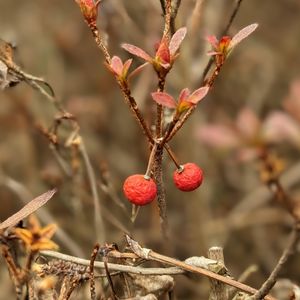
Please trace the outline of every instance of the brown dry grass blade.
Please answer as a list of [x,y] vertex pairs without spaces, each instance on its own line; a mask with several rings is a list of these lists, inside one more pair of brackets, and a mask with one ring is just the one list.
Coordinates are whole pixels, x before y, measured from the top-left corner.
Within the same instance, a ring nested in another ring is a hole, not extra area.
[[17,212],[8,218],[3,222],[0,225],[0,230],[4,229],[8,227],[16,225],[19,222],[26,217],[34,212],[49,201],[56,192],[58,190],[54,189],[53,189],[33,199]]

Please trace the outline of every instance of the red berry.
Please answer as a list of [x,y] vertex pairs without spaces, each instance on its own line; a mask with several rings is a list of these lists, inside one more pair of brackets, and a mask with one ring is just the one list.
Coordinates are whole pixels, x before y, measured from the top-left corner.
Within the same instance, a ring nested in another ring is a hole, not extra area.
[[180,167],[183,167],[179,169],[174,172],[173,177],[174,182],[177,188],[182,191],[192,191],[199,187],[201,184],[203,180],[204,175],[202,169],[197,166],[196,164],[192,163],[187,163],[184,165]]
[[148,204],[154,200],[156,196],[157,192],[157,187],[155,182],[150,178],[145,178],[145,176],[140,174],[134,174],[136,175],[129,176],[125,181],[123,187],[123,191],[127,199],[131,202],[136,205],[140,205],[140,206]]

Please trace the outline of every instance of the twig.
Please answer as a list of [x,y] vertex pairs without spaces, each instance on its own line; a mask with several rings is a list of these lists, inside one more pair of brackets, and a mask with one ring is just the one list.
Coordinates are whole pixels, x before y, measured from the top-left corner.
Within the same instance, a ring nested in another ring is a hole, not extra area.
[[172,5],[173,3],[172,8],[172,13],[171,15],[170,30],[172,36],[175,32],[175,20],[177,16],[178,11],[181,4],[181,0],[173,0]]
[[[166,139],[167,142],[171,140],[174,136],[181,128],[188,119],[192,114],[197,107],[197,105],[194,105],[189,108],[182,118],[178,120],[173,129],[170,133]],[[207,80],[205,80],[205,85],[211,88],[213,85],[215,81],[218,76],[223,65],[223,62],[218,65],[215,68],[213,72]]]
[[[220,281],[211,280],[211,289],[210,293],[209,300],[227,300],[228,298],[228,293],[227,286],[219,282]],[[220,247],[210,247],[208,251],[208,258],[215,260],[223,265],[224,265],[224,260],[223,249]]]
[[118,297],[117,297],[113,282],[108,268],[108,259],[106,255],[103,258],[104,266],[106,277],[108,281],[111,291],[111,296],[112,300],[117,300]]
[[[80,143],[79,148],[83,158],[86,167],[89,180],[93,196],[95,209],[95,224],[97,236],[100,242],[104,242],[105,239],[104,224],[101,213],[101,208],[99,204],[99,199],[95,177],[93,169],[91,165],[89,157],[87,154],[82,138],[78,135],[79,127],[77,122],[71,114],[64,110],[60,102],[54,97],[54,93],[52,87],[47,83],[43,80],[35,77],[22,71],[11,59],[4,59],[7,66],[17,74],[33,88],[35,89],[48,99],[62,115],[57,119],[55,121],[55,132],[63,119],[71,121],[74,128],[74,134],[80,139]],[[106,60],[109,64],[110,60],[110,57],[106,50],[105,46],[102,44],[102,40],[97,38],[97,33],[99,34],[96,27],[95,31],[91,30],[95,36],[96,41],[103,50]],[[52,94],[51,95],[40,86],[36,81],[41,82],[45,84],[49,87]]]
[[[239,277],[238,280],[240,282],[245,282],[249,277],[249,276],[258,271],[258,266],[256,265],[251,265],[245,270],[243,272]],[[232,299],[234,295],[236,292],[236,288],[232,287],[228,290],[228,299]]]
[[165,238],[168,238],[169,234],[168,229],[167,206],[167,205],[165,197],[165,190],[163,180],[162,171],[163,149],[160,145],[159,145],[155,154],[155,160],[153,172],[154,172],[154,177],[156,181],[157,189],[157,199],[160,217],[161,225],[162,232]]
[[[205,269],[188,264],[166,256],[161,255],[151,250],[151,255],[148,260],[154,260],[168,264],[174,267],[162,268],[144,268],[111,263],[107,264],[109,270],[129,273],[143,275],[176,275],[185,274],[186,271],[191,272],[198,274],[204,275],[211,278],[222,281],[226,284],[233,286],[240,290],[244,291],[253,295],[257,290],[251,287],[244,284],[238,282],[232,279],[221,276]],[[69,261],[77,264],[89,266],[91,261],[53,251],[41,251],[40,254],[50,257],[56,258],[62,260]],[[94,266],[95,268],[104,269],[104,263],[99,261],[95,261]],[[275,298],[270,296],[266,296],[265,299],[268,300],[276,300]],[[125,253],[128,255],[137,258],[135,254],[129,253],[131,254]]]
[[[168,230],[167,207],[165,193],[165,189],[163,179],[162,165],[163,157],[163,146],[159,145],[155,154],[155,160],[153,172],[157,187],[157,200],[161,222],[161,226],[162,232],[165,238],[168,238]],[[164,10],[163,8],[165,22],[164,26],[163,39],[167,39],[170,40],[171,36],[170,28],[172,11],[172,0],[165,0],[164,3]],[[163,136],[163,121],[164,109],[162,105],[156,103],[156,138],[159,139]],[[167,72],[163,71],[164,72],[157,71],[158,81],[158,92],[163,92],[165,88],[166,79],[169,69]]]
[[222,30],[221,36],[223,36],[227,34],[229,29],[233,22],[239,10],[243,0],[237,0],[234,8],[231,14],[227,24],[223,31]]
[[90,159],[88,155],[84,144],[82,140],[81,139],[79,146],[79,150],[82,155],[83,159],[85,163],[87,174],[89,179],[90,185],[92,192],[95,210],[94,211],[94,215],[95,227],[97,238],[100,243],[104,243],[105,239],[105,235],[104,224],[102,216],[101,206],[100,205],[96,179],[95,176],[94,171],[91,164]]
[[[238,0],[236,3],[236,4],[227,24],[224,29],[221,33],[221,37],[222,36],[226,35],[236,16],[240,8],[240,6],[243,0]],[[202,80],[203,82],[205,78],[211,67],[213,63],[214,59],[215,58],[211,57],[208,62],[202,74]]]
[[90,278],[90,288],[91,300],[96,300],[95,280],[94,268],[94,264],[99,250],[100,249],[100,245],[97,243],[94,247],[91,256],[89,268]]
[[[215,273],[206,269],[191,265],[173,258],[163,255],[146,248],[142,248],[136,241],[132,239],[126,234],[126,239],[128,244],[130,248],[135,254],[144,259],[149,260],[153,260],[170,265],[176,266],[190,272],[203,275],[211,279],[217,280],[228,285],[235,287],[238,289],[250,294],[255,294],[257,290],[253,288],[234,280]],[[267,295],[264,299],[274,300],[275,298]]]
[[165,5],[166,5],[165,9],[165,13],[164,14],[165,20],[164,31],[163,36],[167,37],[169,40],[170,36],[170,28],[172,13],[172,7],[171,0],[165,0]]
[[[111,263],[107,264],[109,270],[114,271],[129,273],[143,275],[177,275],[186,273],[181,269],[176,267],[162,268],[149,268],[137,267]],[[40,251],[40,255],[46,256],[62,260],[72,262],[76,264],[87,266],[90,266],[90,261],[86,259],[79,258],[75,256],[72,256],[58,252],[52,251]],[[95,261],[94,267],[98,269],[104,270],[104,263],[99,261]],[[136,254],[134,258],[137,258]]]
[[287,246],[284,250],[282,255],[279,260],[277,264],[268,278],[264,283],[260,289],[255,293],[253,299],[255,300],[259,300],[264,298],[276,283],[278,276],[280,272],[283,268],[289,259],[296,251],[297,245],[300,239],[300,223],[296,223],[291,234],[290,240],[288,245]]

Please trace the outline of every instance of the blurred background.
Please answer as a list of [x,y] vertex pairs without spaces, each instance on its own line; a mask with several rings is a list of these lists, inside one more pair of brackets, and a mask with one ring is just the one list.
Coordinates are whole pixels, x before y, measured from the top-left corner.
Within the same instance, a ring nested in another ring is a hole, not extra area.
[[[132,209],[122,194],[122,183],[128,175],[145,172],[149,153],[146,141],[123,99],[115,81],[103,63],[103,57],[97,48],[75,2],[54,0],[27,1],[0,1],[0,37],[17,45],[15,60],[28,73],[45,78],[51,85],[67,110],[77,117],[86,148],[96,174],[107,242],[124,246],[123,232],[130,232],[136,240],[147,247],[179,259],[206,254],[210,246],[224,246],[225,263],[235,279],[252,264],[258,265],[258,270],[247,279],[247,284],[258,287],[274,267],[286,244],[293,221],[287,212],[273,202],[270,194],[261,182],[258,161],[239,159],[239,147],[223,147],[227,143],[221,139],[236,134],[236,120],[244,108],[250,109],[261,123],[273,112],[283,112],[286,99],[300,100],[300,61],[299,57],[300,37],[300,2],[296,0],[244,0],[228,34],[232,35],[247,25],[257,22],[259,26],[256,32],[238,46],[225,64],[211,92],[172,141],[171,145],[181,163],[194,162],[203,168],[206,180],[199,190],[185,194],[174,188],[172,177],[175,167],[168,157],[164,157],[164,172],[170,228],[170,239],[167,243],[161,234],[156,202],[141,209],[133,225],[130,219]],[[62,231],[56,239],[63,252],[88,257],[96,240],[93,222],[93,202],[85,168],[79,155],[70,148],[62,146],[60,152],[63,159],[73,168],[71,176],[65,175],[47,141],[37,128],[41,125],[48,129],[57,113],[52,104],[24,83],[0,93],[0,197],[1,201],[0,220],[5,219],[33,197],[53,187],[59,187],[58,195],[38,212],[42,223],[57,223]],[[185,86],[192,90],[202,85],[202,73],[209,59],[206,53],[210,48],[204,36],[221,32],[227,23],[235,4],[232,0],[214,0],[198,1],[186,0],[181,3],[175,27],[188,26],[188,34],[182,45],[180,56],[168,78],[166,90],[175,97]],[[120,48],[122,42],[134,44],[153,54],[155,45],[160,39],[164,23],[159,0],[139,1],[104,0],[100,7],[98,24],[105,36],[111,53],[125,59],[131,56]],[[289,115],[287,122],[293,123],[293,141],[283,134],[276,144],[275,150],[284,162],[285,170],[284,179],[292,195],[297,198],[300,179],[299,162],[299,121]],[[157,80],[151,67],[146,67],[132,82],[132,90],[147,120],[151,121],[154,105],[149,93],[156,89]],[[202,278],[192,280],[179,275],[176,279],[175,293],[178,299],[206,299],[209,291],[208,279]],[[300,283],[299,256],[294,256],[281,275]],[[7,270],[1,260],[0,271],[0,289],[9,293]],[[210,144],[206,129],[213,123],[224,129],[223,134],[218,131]],[[60,138],[65,142],[71,130],[67,125],[63,125]],[[242,118],[242,126],[251,129],[252,123]],[[139,59],[134,59],[134,67],[142,63]],[[279,128],[287,124],[281,119]]]

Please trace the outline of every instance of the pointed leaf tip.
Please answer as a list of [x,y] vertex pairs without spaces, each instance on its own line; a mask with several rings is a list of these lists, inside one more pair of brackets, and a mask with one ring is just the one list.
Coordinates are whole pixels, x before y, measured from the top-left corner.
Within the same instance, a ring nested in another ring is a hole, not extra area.
[[127,43],[123,44],[122,43],[122,48],[126,50],[128,52],[145,60],[146,61],[151,62],[152,60],[151,56],[145,52],[145,51],[138,47],[130,44],[125,44]]
[[121,59],[117,56],[113,56],[112,60],[111,58],[111,62],[110,66],[113,71],[118,75],[121,75],[123,68],[123,64]]
[[168,66],[170,62],[170,51],[168,45],[169,45],[168,40],[163,38],[159,45],[158,49],[156,53],[156,57],[159,58],[160,63],[165,64]]
[[173,97],[166,93],[162,92],[155,92],[151,94],[152,97],[155,102],[165,107],[172,108],[176,108],[177,104]]
[[0,230],[9,227],[13,226],[20,222],[20,221],[36,211],[38,209],[49,201],[57,191],[57,189],[53,189],[33,199],[17,212],[8,218],[3,222],[0,225]]
[[235,35],[233,37],[230,43],[230,46],[228,47],[232,48],[234,47],[244,39],[246,38],[255,31],[258,26],[257,22],[247,26],[242,29]]
[[196,104],[204,98],[207,94],[209,90],[209,87],[202,87],[196,90],[189,96],[188,101],[189,102],[195,104]]
[[187,32],[187,28],[185,27],[181,27],[183,28],[178,29],[172,37],[170,41],[169,48],[171,56],[172,55],[174,55],[176,53],[180,46],[182,42],[185,37]]
[[219,42],[215,35],[207,35],[205,38],[208,43],[215,49],[219,48],[218,47]]

